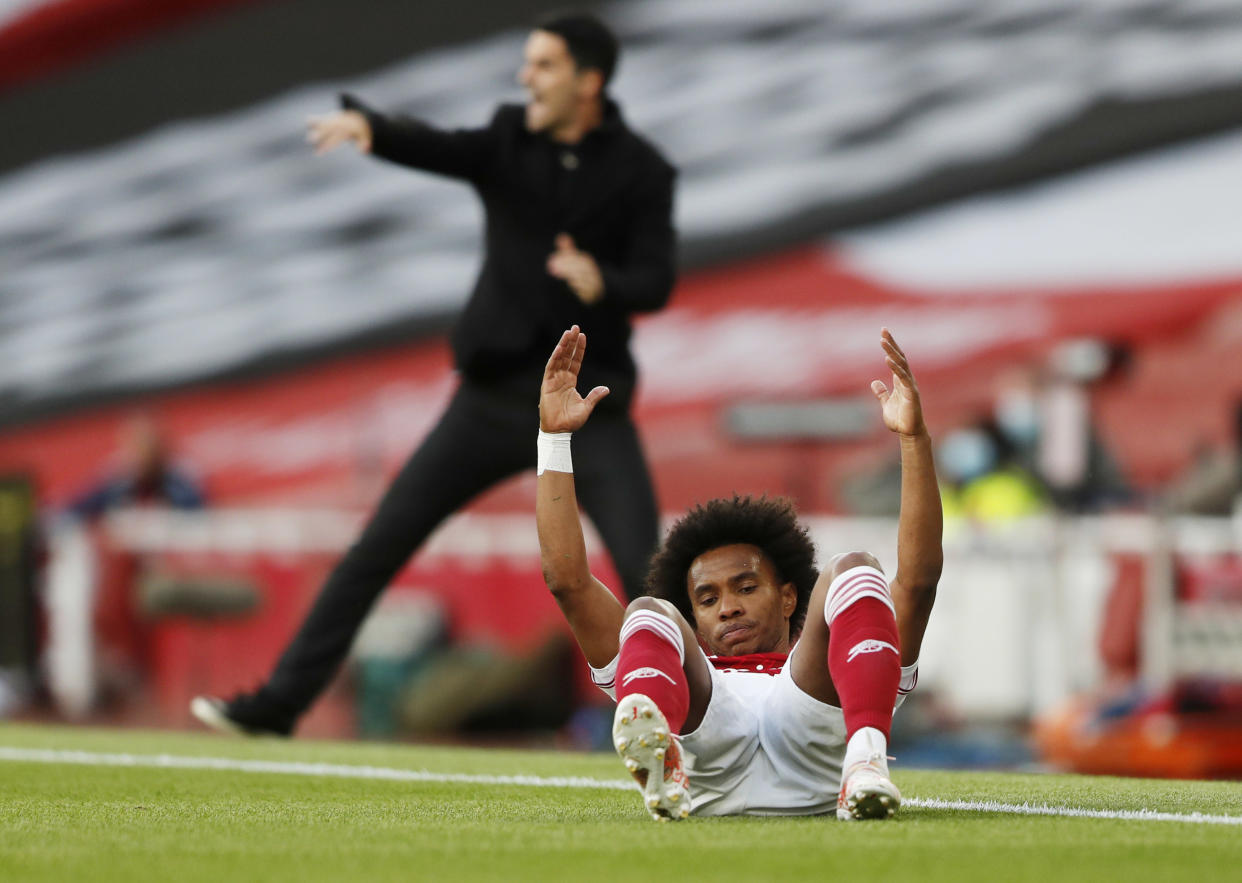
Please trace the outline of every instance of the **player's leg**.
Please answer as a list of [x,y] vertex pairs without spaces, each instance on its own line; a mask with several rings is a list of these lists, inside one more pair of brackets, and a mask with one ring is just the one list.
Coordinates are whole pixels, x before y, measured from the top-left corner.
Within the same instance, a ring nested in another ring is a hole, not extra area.
[[650,557],[658,541],[658,512],[649,472],[635,427],[628,415],[598,410],[574,437],[575,486],[581,504],[595,526],[609,551],[627,597],[633,599],[643,595]]
[[331,573],[306,619],[280,658],[266,684],[253,694],[240,694],[228,703],[206,697],[195,699],[194,714],[213,727],[238,731],[286,733],[326,686],[341,664],[361,623],[389,580],[438,524],[474,496],[503,478],[534,465],[537,414],[527,405],[495,399],[488,393],[463,384],[457,391],[441,419],[400,471],[354,544]]
[[852,552],[837,556],[819,579],[812,594],[801,638],[791,661],[794,684],[816,699],[842,708],[848,740],[843,765],[842,788],[838,811],[839,818],[884,818],[890,816],[900,803],[900,794],[888,778],[886,752],[892,716],[901,675],[900,647],[894,608],[887,581],[874,558],[865,552]]
[[706,660],[698,648],[693,630],[671,603],[645,596],[630,603],[620,634],[620,647],[616,675],[617,710],[614,717],[613,738],[618,752],[644,791],[644,802],[653,818],[660,820],[685,818],[691,810],[688,787],[677,736],[699,726],[711,697],[711,673]]

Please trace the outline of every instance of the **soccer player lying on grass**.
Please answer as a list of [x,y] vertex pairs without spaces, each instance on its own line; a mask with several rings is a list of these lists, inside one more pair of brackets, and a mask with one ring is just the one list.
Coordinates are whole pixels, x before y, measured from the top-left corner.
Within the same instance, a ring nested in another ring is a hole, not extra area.
[[813,545],[788,502],[765,498],[718,499],[695,508],[674,525],[652,563],[647,585],[652,595],[623,606],[589,571],[572,475],[569,435],[583,425],[607,389],[598,386],[583,398],[575,389],[587,339],[576,326],[565,332],[547,364],[541,392],[536,513],[544,576],[590,665],[595,683],[618,700],[613,729],[614,745],[641,787],[653,819],[678,819],[690,815],[792,815],[825,813],[836,807],[838,819],[891,818],[901,796],[889,777],[885,750],[894,708],[916,682],[917,659],[942,566],[942,514],[929,439],[914,378],[902,350],[885,328],[880,344],[892,376],[892,389],[873,381],[885,425],[900,437],[902,480],[897,573],[890,586],[872,555],[853,551],[834,556],[823,574],[815,570]]

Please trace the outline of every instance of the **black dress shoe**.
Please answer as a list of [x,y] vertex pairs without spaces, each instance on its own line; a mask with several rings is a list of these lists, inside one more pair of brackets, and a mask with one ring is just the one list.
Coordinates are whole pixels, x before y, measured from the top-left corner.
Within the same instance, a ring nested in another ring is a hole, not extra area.
[[191,713],[200,721],[212,729],[225,733],[250,736],[277,736],[286,737],[290,735],[295,721],[293,717],[273,709],[270,704],[259,700],[255,695],[242,693],[227,701],[211,696],[198,696],[193,699],[190,706]]

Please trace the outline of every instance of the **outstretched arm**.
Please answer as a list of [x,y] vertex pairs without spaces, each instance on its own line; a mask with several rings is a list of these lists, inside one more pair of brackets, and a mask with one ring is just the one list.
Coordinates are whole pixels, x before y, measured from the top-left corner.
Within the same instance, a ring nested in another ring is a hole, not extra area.
[[941,499],[934,466],[931,440],[924,422],[919,391],[906,357],[888,330],[883,328],[881,342],[887,364],[892,373],[892,390],[879,380],[872,382],[872,389],[881,403],[885,426],[899,435],[901,458],[901,498],[898,535],[898,568],[890,587],[894,602],[901,645],[902,665],[909,665],[917,661],[934,600],[943,562],[942,538],[943,522]]
[[375,110],[352,95],[341,96],[342,107],[340,111],[310,118],[307,124],[307,139],[317,154],[327,153],[346,143],[352,143],[360,152],[425,171],[473,181],[484,171],[494,146],[494,135],[491,127],[476,129],[442,130],[413,118],[388,115]]
[[576,325],[563,333],[546,366],[539,403],[541,440],[536,499],[536,518],[544,579],[562,611],[589,664],[598,668],[606,666],[617,654],[624,609],[614,595],[590,573],[575,492],[574,480],[567,453],[549,455],[548,449],[568,445],[568,434],[583,426],[598,401],[609,393],[606,387],[595,387],[584,399],[575,389],[586,346],[586,337]]

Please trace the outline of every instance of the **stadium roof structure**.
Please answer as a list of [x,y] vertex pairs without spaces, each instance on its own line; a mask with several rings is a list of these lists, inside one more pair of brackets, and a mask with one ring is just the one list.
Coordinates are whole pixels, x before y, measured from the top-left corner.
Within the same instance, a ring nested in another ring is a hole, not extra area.
[[[1023,184],[1242,124],[1242,8],[1220,0],[944,2],[721,2],[647,1],[608,7],[628,49],[615,88],[632,123],[660,146],[681,169],[677,216],[686,267],[701,267],[805,242],[974,194]],[[0,420],[9,423],[90,399],[198,381],[443,328],[468,295],[479,253],[478,208],[459,186],[347,156],[313,157],[301,139],[304,117],[331,107],[337,87],[357,91],[376,104],[452,126],[483,123],[497,99],[520,100],[512,79],[523,33],[513,31],[426,53],[348,83],[309,85],[226,115],[172,125],[93,153],[48,160],[0,178]],[[1227,178],[1196,177],[1181,206],[1208,219],[1220,193],[1242,174],[1222,158]],[[916,253],[906,275],[917,280],[927,256]],[[1146,224],[1140,235],[1168,239],[1160,224]],[[879,253],[850,238],[858,255]]]

